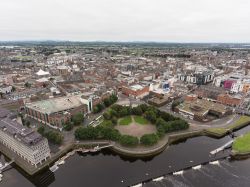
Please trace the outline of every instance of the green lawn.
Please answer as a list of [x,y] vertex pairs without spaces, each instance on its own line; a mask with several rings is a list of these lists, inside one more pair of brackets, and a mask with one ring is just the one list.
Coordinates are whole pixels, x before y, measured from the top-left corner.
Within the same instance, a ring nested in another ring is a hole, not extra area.
[[224,128],[209,128],[211,129],[207,129],[207,131],[212,133],[219,134],[224,134],[228,131]]
[[149,124],[148,120],[141,116],[135,116],[133,117],[135,122],[139,124],[144,125]]
[[241,126],[247,123],[250,123],[250,117],[248,116],[241,116],[235,123],[228,127],[231,129],[233,129]]
[[119,124],[120,125],[129,125],[132,121],[132,120],[131,116],[127,116],[125,117],[120,119]]
[[250,153],[250,132],[246,134],[241,137],[236,138],[236,139],[233,144],[233,151],[235,151],[237,153]]

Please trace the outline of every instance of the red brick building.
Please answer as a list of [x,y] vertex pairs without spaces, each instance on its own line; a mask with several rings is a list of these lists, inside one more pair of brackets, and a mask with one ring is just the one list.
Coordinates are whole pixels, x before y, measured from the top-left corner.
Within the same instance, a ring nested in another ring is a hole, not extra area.
[[220,94],[219,96],[218,94],[217,101],[219,103],[220,103],[231,106],[236,106],[240,104],[242,99],[241,97],[234,97],[227,94]]
[[131,96],[135,98],[142,98],[147,95],[149,94],[149,86],[134,85],[129,87],[123,86],[122,88],[122,92],[124,95]]

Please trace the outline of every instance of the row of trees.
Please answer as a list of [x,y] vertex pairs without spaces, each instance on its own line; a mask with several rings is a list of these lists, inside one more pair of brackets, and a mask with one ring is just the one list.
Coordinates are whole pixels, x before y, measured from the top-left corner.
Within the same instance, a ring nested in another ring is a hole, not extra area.
[[108,98],[104,99],[104,100],[103,102],[96,105],[93,109],[93,113],[98,113],[100,112],[107,107],[108,107],[115,103],[118,99],[118,97],[114,94],[113,94]]
[[90,127],[79,127],[75,132],[75,138],[79,140],[90,140],[103,139],[107,140],[116,141],[120,142],[122,145],[129,146],[134,146],[138,145],[139,141],[140,140],[136,137],[131,136],[127,135],[121,135],[119,131],[116,129],[110,127],[102,126],[94,127],[88,126]]
[[[88,126],[90,127],[79,127],[75,132],[75,138],[78,140],[92,140],[101,139],[114,141],[118,141],[121,145],[128,146],[135,146],[139,144],[139,138],[133,136],[127,135],[121,135],[119,131],[113,128],[101,126],[95,127]],[[157,143],[159,138],[157,134],[145,134],[147,135],[143,135],[140,139],[140,142],[144,145],[148,146],[153,145]]]
[[64,138],[62,134],[58,132],[51,130],[45,131],[45,129],[42,125],[41,127],[39,127],[37,131],[43,136],[47,138],[49,142],[53,143],[54,144],[61,145],[63,141]]

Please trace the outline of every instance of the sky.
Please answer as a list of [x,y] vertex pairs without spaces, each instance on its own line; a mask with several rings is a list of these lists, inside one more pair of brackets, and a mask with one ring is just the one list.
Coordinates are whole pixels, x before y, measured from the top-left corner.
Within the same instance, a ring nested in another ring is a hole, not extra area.
[[250,0],[0,0],[0,41],[31,40],[61,40],[84,41],[144,41],[167,42],[229,42],[250,43]]

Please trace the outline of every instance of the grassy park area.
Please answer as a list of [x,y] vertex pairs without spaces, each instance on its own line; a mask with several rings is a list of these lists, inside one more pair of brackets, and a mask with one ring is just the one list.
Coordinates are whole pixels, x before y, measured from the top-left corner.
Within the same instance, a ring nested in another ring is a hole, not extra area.
[[142,125],[145,125],[150,123],[148,120],[141,116],[135,116],[133,117],[135,122]]
[[130,125],[128,124],[132,123],[132,119],[131,116],[127,116],[122,118],[121,118],[119,122],[119,125]]
[[245,153],[250,153],[250,132],[246,134],[241,137],[236,138],[236,139],[233,144],[233,151],[236,153],[244,154]]
[[213,135],[218,136],[222,136],[226,134],[227,132],[235,130],[245,126],[246,125],[250,123],[250,117],[248,116],[241,116],[240,118],[231,125],[223,128],[211,128],[206,130],[206,132],[207,132]]
[[153,106],[142,104],[135,107],[118,105],[114,104],[103,115],[104,120],[99,126],[95,127],[87,126],[89,127],[80,127],[75,130],[75,138],[78,140],[94,140],[99,139],[110,140],[118,142],[124,146],[136,146],[140,144],[144,145],[149,146],[156,144],[166,133],[188,129],[189,125],[187,122],[168,113],[161,111]]

